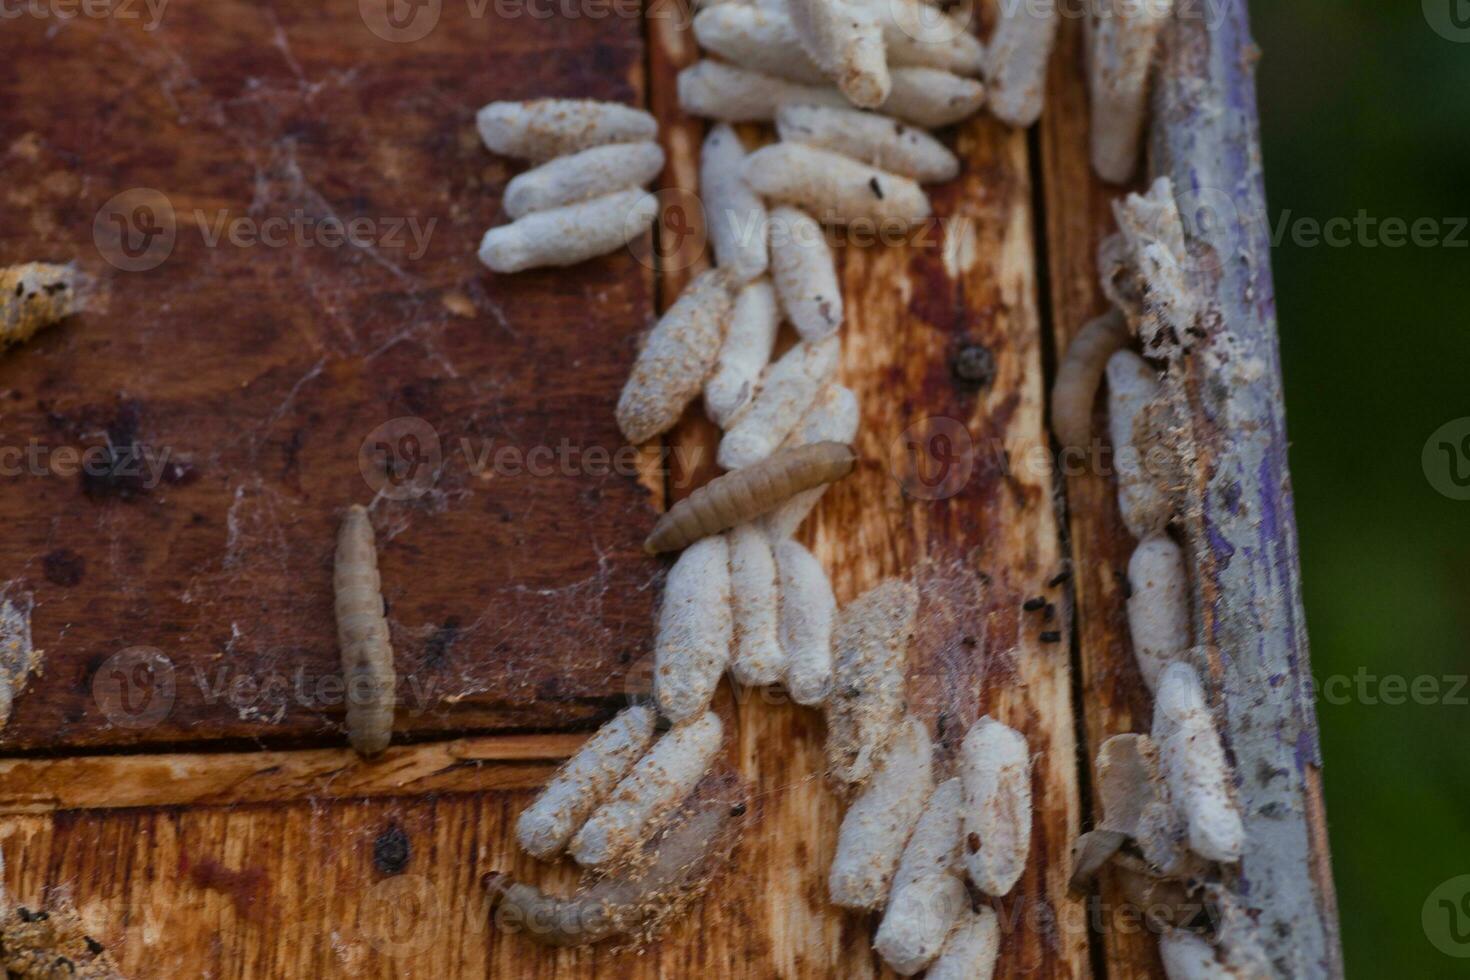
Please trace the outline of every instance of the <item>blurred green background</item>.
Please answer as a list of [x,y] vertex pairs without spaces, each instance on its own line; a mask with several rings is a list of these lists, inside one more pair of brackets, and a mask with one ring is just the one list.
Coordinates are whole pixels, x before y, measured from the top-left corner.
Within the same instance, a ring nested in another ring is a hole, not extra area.
[[[1470,0],[1258,0],[1252,4],[1254,34],[1264,53],[1258,78],[1269,208],[1273,228],[1289,230],[1273,252],[1308,621],[1319,699],[1329,821],[1348,973],[1356,977],[1445,977],[1470,975],[1470,959],[1454,959],[1429,942],[1420,914],[1436,885],[1470,871],[1470,688],[1454,690],[1470,668],[1470,502],[1450,500],[1433,489],[1420,458],[1426,442],[1440,425],[1470,415],[1470,228],[1458,228],[1458,245],[1388,247],[1376,233],[1359,235],[1346,247],[1295,245],[1291,229],[1337,217],[1431,218],[1445,237],[1470,213]],[[1437,678],[1441,703],[1385,704],[1396,692],[1385,676]],[[1436,32],[1458,7],[1463,42]],[[1322,688],[1333,675],[1353,679]]]

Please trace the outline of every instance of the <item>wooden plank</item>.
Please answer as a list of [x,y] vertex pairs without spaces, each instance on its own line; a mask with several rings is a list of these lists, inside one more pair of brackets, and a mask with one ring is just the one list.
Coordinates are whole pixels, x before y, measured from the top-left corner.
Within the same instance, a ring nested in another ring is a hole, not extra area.
[[[1095,407],[1093,444],[1082,458],[1060,457],[1065,486],[1068,544],[1075,574],[1070,585],[1075,612],[1084,743],[1081,762],[1090,768],[1103,741],[1118,733],[1150,730],[1153,703],[1133,655],[1125,608],[1127,564],[1136,543],[1122,523],[1107,437],[1106,398],[1099,398]],[[1089,155],[1089,110],[1083,56],[1084,30],[1081,20],[1064,17],[1049,72],[1046,110],[1038,130],[1047,230],[1045,251],[1049,273],[1052,348],[1059,359],[1084,324],[1108,307],[1100,289],[1096,261],[1097,245],[1116,228],[1110,203],[1133,188],[1112,187],[1093,175]],[[1109,872],[1103,874],[1099,890],[1089,897],[1089,919],[1103,948],[1109,973],[1126,977],[1163,975],[1155,938]],[[1101,812],[1094,786],[1091,802],[1094,819]]]
[[[561,94],[641,102],[644,48],[639,18],[517,18],[511,31],[484,5],[444,4],[434,31],[410,44],[375,37],[352,2],[279,7],[227,1],[169,6],[155,31],[127,19],[19,17],[0,36],[0,129],[8,191],[0,197],[1,261],[74,259],[105,284],[109,304],[50,331],[0,363],[0,446],[38,449],[39,466],[0,479],[1,558],[13,590],[34,594],[33,635],[45,661],[0,739],[10,750],[111,744],[166,745],[225,738],[340,740],[341,697],[328,683],[338,670],[331,614],[330,566],[336,520],[345,503],[370,501],[386,481],[359,471],[359,449],[384,421],[415,417],[420,446],[390,440],[401,462],[425,461],[429,492],[373,507],[400,671],[403,732],[586,725],[612,712],[619,674],[647,650],[652,594],[639,544],[654,510],[625,455],[610,410],[652,309],[648,281],[627,252],[563,271],[492,277],[474,259],[480,234],[500,219],[498,196],[516,169],[479,146],[472,115],[483,101]],[[165,262],[145,272],[110,266],[93,241],[94,218],[111,229],[107,201],[130,188],[155,188],[171,202],[177,236]],[[134,726],[93,690],[131,680],[112,656],[132,647],[159,651],[174,685],[167,716]],[[169,464],[160,478],[65,475],[59,452],[108,444]],[[318,233],[329,218],[374,220],[366,247],[330,247]],[[220,222],[241,219],[286,235],[287,246],[233,245]],[[434,222],[421,255],[401,225]],[[443,456],[436,470],[427,443],[436,436]],[[300,216],[305,246],[287,224]]]
[[1254,81],[1258,51],[1250,35],[1245,0],[1212,7],[1190,0],[1164,34],[1162,84],[1156,94],[1152,144],[1156,171],[1172,178],[1191,239],[1190,280],[1202,299],[1204,336],[1183,364],[1192,439],[1200,454],[1189,474],[1185,522],[1201,639],[1210,651],[1205,669],[1224,717],[1225,739],[1234,760],[1248,843],[1234,887],[1244,898],[1279,976],[1341,977],[1343,968],[1321,783],[1321,765],[1291,488]]

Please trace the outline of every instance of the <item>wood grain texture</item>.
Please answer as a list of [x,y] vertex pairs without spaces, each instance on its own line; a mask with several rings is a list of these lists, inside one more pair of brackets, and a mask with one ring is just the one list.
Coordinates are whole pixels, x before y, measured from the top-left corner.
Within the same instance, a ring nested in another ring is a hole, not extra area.
[[[607,399],[621,385],[653,306],[644,268],[626,251],[577,267],[500,278],[484,272],[473,254],[483,230],[500,220],[499,193],[520,166],[480,147],[472,115],[484,101],[550,95],[643,101],[642,22],[638,17],[497,19],[494,6],[444,4],[435,30],[411,44],[377,38],[349,0],[299,7],[231,1],[169,5],[156,31],[130,20],[17,18],[0,33],[0,122],[8,190],[0,197],[1,261],[71,257],[105,284],[109,305],[50,330],[0,362],[0,444],[42,447],[42,468],[0,480],[4,576],[35,596],[33,631],[45,663],[0,739],[10,749],[111,744],[179,744],[226,738],[338,741],[342,700],[317,685],[339,672],[331,624],[331,540],[342,506],[373,501],[383,474],[359,472],[359,449],[384,421],[416,417],[420,446],[389,439],[397,463],[424,461],[427,493],[373,503],[400,678],[399,732],[587,725],[617,708],[608,682],[647,649],[652,595],[640,543],[655,509],[622,450]],[[146,272],[111,267],[93,240],[93,220],[116,193],[152,187],[171,201],[177,237],[167,260]],[[146,725],[117,724],[92,692],[118,666],[108,658],[136,646],[160,651],[174,683],[171,711]],[[113,445],[169,462],[162,479],[60,476],[57,450]],[[288,221],[301,216],[307,245],[232,245],[220,221]],[[330,247],[311,230],[330,217],[378,221],[376,245]],[[398,247],[388,234],[411,218],[433,230],[419,255],[406,230]],[[436,435],[443,465],[435,469],[427,441]]]

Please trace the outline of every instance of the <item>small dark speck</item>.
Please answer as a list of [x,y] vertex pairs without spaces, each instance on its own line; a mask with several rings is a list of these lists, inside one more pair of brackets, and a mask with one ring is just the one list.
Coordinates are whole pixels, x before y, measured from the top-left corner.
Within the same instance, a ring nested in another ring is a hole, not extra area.
[[1023,609],[1028,612],[1034,612],[1043,609],[1047,603],[1044,597],[1038,596],[1026,600],[1023,604]]
[[737,803],[732,807],[730,812],[732,817],[739,817],[744,815],[748,811],[745,803]]
[[872,191],[877,198],[881,200],[884,196],[879,182],[876,176],[872,178],[870,178],[869,185]]
[[23,295],[23,291],[24,283],[17,283],[14,294],[17,298]]
[[1054,630],[1040,632],[1040,637],[1041,642],[1051,644],[1059,643],[1061,640],[1061,635],[1060,631]]
[[44,556],[43,565],[45,578],[53,584],[64,587],[73,587],[81,582],[85,573],[85,561],[83,557],[71,549],[61,548],[50,552]]
[[102,953],[105,947],[98,941],[89,936],[84,936],[84,941],[89,951],[94,955],[98,955]]
[[979,852],[981,842],[978,833],[972,832],[967,835],[967,848],[970,854]]
[[373,863],[384,875],[396,875],[402,872],[411,858],[411,844],[408,836],[397,824],[391,824],[374,840],[373,851]]
[[955,378],[964,383],[977,386],[989,384],[994,378],[996,371],[994,357],[989,349],[982,344],[968,343],[958,348],[951,360],[951,370]]
[[1063,569],[1047,582],[1048,587],[1054,588],[1070,580],[1072,575],[1071,569]]
[[969,648],[975,648],[978,644],[977,638],[967,635],[963,637],[961,641],[963,645]]

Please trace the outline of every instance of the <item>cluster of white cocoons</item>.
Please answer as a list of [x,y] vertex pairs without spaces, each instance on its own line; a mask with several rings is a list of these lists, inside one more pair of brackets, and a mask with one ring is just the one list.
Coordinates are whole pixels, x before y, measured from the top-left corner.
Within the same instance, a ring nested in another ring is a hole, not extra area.
[[479,250],[480,261],[497,273],[512,273],[534,268],[571,265],[617,250],[644,233],[658,212],[657,199],[642,189],[664,168],[664,153],[656,141],[658,123],[650,113],[616,103],[569,99],[543,99],[524,102],[492,102],[477,114],[477,128],[486,147],[499,155],[530,160],[538,165],[512,179],[504,191],[503,206],[512,223],[487,230]]

